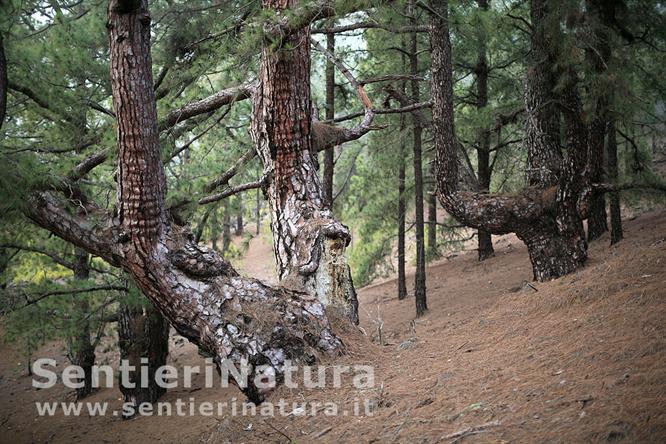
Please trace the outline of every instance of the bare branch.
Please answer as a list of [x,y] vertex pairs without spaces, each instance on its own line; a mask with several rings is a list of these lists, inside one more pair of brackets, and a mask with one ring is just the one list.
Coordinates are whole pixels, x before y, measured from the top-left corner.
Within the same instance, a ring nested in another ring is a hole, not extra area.
[[387,75],[375,77],[360,80],[357,82],[361,85],[390,81],[405,80],[411,80],[424,81],[425,79],[421,76],[414,75],[408,74],[398,74],[394,75]]
[[370,131],[378,128],[371,125],[374,118],[373,106],[363,87],[356,79],[345,65],[329,51],[316,41],[311,39],[313,46],[327,57],[347,79],[355,91],[364,108],[362,122],[351,129],[342,129],[338,128],[339,131],[334,131],[335,135],[334,140],[326,141],[323,143],[318,144],[318,149],[322,150],[328,147],[342,144],[349,141],[358,139]]
[[351,24],[312,30],[312,34],[317,34],[342,33],[360,29],[379,29],[398,34],[403,33],[412,33],[427,32],[427,27],[426,25],[391,27],[381,24],[373,20],[359,22]]
[[173,127],[178,123],[198,115],[213,111],[221,107],[238,101],[247,99],[251,97],[256,87],[256,82],[252,82],[235,87],[227,88],[201,100],[189,103],[177,109],[170,112],[160,121],[159,126],[160,131]]
[[243,166],[256,157],[256,150],[253,148],[251,148],[238,159],[236,161],[232,166],[220,176],[214,180],[209,183],[205,188],[206,192],[211,192],[218,188],[227,184],[231,178],[235,176]]
[[218,201],[247,190],[259,188],[265,184],[267,180],[267,176],[265,175],[259,179],[253,182],[248,183],[228,188],[228,189],[222,192],[207,196],[199,200],[198,203],[202,205]]
[[76,266],[75,263],[68,261],[56,254],[52,252],[48,251],[44,249],[11,243],[5,244],[0,244],[0,248],[9,249],[14,249],[34,253],[40,254],[48,257],[58,264],[73,271]]
[[26,298],[26,303],[17,309],[19,310],[35,304],[49,297],[54,296],[70,295],[94,292],[97,291],[118,291],[127,292],[128,288],[124,286],[112,285],[102,285],[81,289],[73,289],[59,290],[47,292],[37,296],[37,297],[30,299]]
[[[373,112],[378,115],[382,114],[392,114],[409,113],[419,109],[428,108],[432,106],[432,102],[428,101],[426,102],[421,102],[409,105],[404,107],[396,108],[374,109]],[[358,112],[356,113],[352,113],[332,119],[331,121],[326,121],[323,123],[336,123],[346,121],[355,118],[363,116],[365,114],[362,112]]]

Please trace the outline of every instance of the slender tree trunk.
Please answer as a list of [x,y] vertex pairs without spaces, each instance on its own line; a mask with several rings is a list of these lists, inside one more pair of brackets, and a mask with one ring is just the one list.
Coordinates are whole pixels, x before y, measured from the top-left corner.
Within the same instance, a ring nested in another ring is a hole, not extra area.
[[243,206],[242,193],[239,193],[237,196],[238,208],[239,206],[236,220],[235,236],[239,236],[243,234],[243,210],[244,210]]
[[218,214],[219,208],[215,207],[212,211],[211,222],[211,246],[214,251],[219,251],[217,243],[219,238],[219,221]]
[[[333,202],[334,161],[334,147],[329,147],[324,152],[324,160],[323,181],[322,185],[324,204],[332,208]],[[326,87],[326,120],[332,120],[335,115],[335,67],[331,60],[327,58],[325,71]],[[335,35],[331,33],[326,34],[327,42],[327,49],[331,54],[335,54]]]
[[[416,259],[415,284],[415,294],[416,316],[420,317],[427,311],[426,288],[424,229],[424,212],[422,158],[422,129],[420,121],[416,116],[412,116],[413,122],[413,155],[415,202]],[[410,40],[410,71],[412,75],[418,75],[418,55],[417,34],[412,32]],[[414,103],[420,102],[420,93],[418,80],[411,80],[411,98]],[[411,13],[416,13],[412,7]]]
[[[168,353],[169,325],[165,318],[151,305],[134,305],[120,304],[118,312],[118,332],[121,363],[124,359],[127,364],[135,368],[129,372],[129,385],[120,384],[120,389],[126,403],[130,403],[137,409],[142,403],[154,403],[167,391],[155,383],[155,373],[158,368],[166,364]],[[147,381],[141,381],[142,366],[147,369]]]
[[[428,197],[427,236],[427,259],[430,260],[437,258],[439,256],[439,252],[437,242],[437,200],[434,183],[434,179],[433,180],[433,185],[431,190],[427,192]],[[434,178],[434,171],[432,171],[430,176]]]
[[[75,296],[76,311],[76,331],[73,337],[69,338],[68,343],[68,356],[71,363],[82,368],[84,372],[83,387],[76,389],[76,398],[81,399],[91,394],[93,390],[92,383],[92,368],[95,363],[95,347],[91,337],[91,329],[88,317],[90,310],[88,299],[84,296]],[[77,248],[75,252],[75,260],[74,279],[80,281],[84,281],[88,279],[90,274],[89,257],[85,251]]]
[[[398,248],[398,299],[401,300],[405,299],[407,295],[405,261],[405,244],[406,194],[406,168],[405,164],[406,148],[406,144],[402,136],[399,147],[398,166],[398,241],[397,250]],[[404,134],[404,116],[401,116],[401,134]]]
[[222,242],[222,247],[221,251],[224,256],[227,252],[231,243],[231,214],[230,205],[228,200],[224,200],[223,207],[223,219]]
[[[607,158],[608,178],[611,183],[618,184],[618,164],[617,145],[615,123],[614,119],[610,119],[608,123],[607,132]],[[620,192],[614,191],[609,194],[610,209],[611,237],[611,246],[623,239],[623,235],[620,202]]]
[[[477,109],[482,110],[487,106],[488,98],[488,74],[489,70],[487,62],[487,37],[483,26],[479,26],[478,59],[475,69],[477,90]],[[490,188],[491,177],[490,160],[490,131],[485,127],[480,130],[477,143],[478,143],[477,153],[478,169],[477,175],[479,184],[482,191],[488,192]],[[490,257],[494,256],[494,251],[491,234],[483,229],[478,229],[478,260],[482,261]],[[489,0],[477,0],[478,8],[484,12],[489,10]]]
[[8,88],[7,65],[4,47],[3,34],[0,31],[0,129],[2,128],[6,115],[7,97]]
[[256,224],[256,235],[260,235],[261,213],[261,192],[259,188],[257,188],[256,191],[256,210],[255,214]]
[[[260,84],[255,97],[251,132],[266,173],[269,175],[268,196],[278,275],[283,285],[315,295],[325,305],[337,306],[344,310],[354,322],[358,322],[357,301],[349,267],[344,252],[351,239],[349,229],[336,220],[323,198],[321,185],[312,154],[312,133],[310,87],[310,33],[307,27],[292,33],[283,40],[288,49],[267,46],[263,47],[259,74]],[[283,10],[297,4],[295,0],[262,0],[265,8]]]

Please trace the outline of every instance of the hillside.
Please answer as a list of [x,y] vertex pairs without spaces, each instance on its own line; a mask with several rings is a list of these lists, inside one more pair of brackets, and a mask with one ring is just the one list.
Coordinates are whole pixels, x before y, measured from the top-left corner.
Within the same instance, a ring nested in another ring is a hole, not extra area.
[[[592,442],[663,442],[666,435],[666,219],[666,211],[660,209],[626,222],[626,239],[610,248],[607,236],[591,245],[589,264],[579,272],[549,283],[531,283],[531,269],[524,246],[511,236],[498,240],[496,257],[478,264],[473,251],[436,264],[428,268],[428,315],[413,322],[413,298],[397,302],[395,281],[391,280],[360,290],[362,332],[347,328],[340,332],[349,350],[342,362],[374,365],[376,388],[360,392],[350,387],[305,391],[281,389],[271,399],[334,401],[349,408],[355,399],[369,398],[373,406],[372,417],[279,417],[272,419],[253,417],[145,417],[124,422],[117,417],[37,418],[33,401],[72,399],[63,389],[34,390],[25,374],[25,365],[6,344],[0,351],[0,385],[3,395],[0,405],[1,442],[289,442]],[[236,389],[200,389],[201,377],[196,388],[169,391],[163,401],[194,397],[197,402],[228,400],[241,396]],[[172,361],[177,365],[202,361],[192,346],[176,337],[172,339]],[[89,399],[120,404],[118,391],[104,388]],[[48,344],[39,356],[55,356],[60,364],[64,362],[61,344]],[[100,359],[114,359],[113,353]]]

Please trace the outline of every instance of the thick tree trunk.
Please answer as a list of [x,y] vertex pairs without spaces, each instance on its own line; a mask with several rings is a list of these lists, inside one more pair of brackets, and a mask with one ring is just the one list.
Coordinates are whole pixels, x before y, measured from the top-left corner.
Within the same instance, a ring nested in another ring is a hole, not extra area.
[[[76,388],[76,398],[81,399],[91,394],[93,390],[92,383],[92,368],[95,363],[95,347],[91,337],[91,329],[89,319],[89,304],[86,297],[75,296],[75,300],[76,308],[76,334],[68,339],[68,356],[71,363],[82,368],[84,372],[83,387]],[[88,279],[90,274],[89,257],[85,251],[77,248],[75,252],[75,258],[74,279],[80,281]]]
[[[426,279],[425,266],[426,262],[425,253],[424,224],[423,180],[422,165],[422,131],[421,122],[416,116],[412,115],[413,125],[413,164],[414,170],[415,212],[416,252],[415,293],[416,315],[418,317],[422,316],[427,310],[426,291]],[[418,75],[418,56],[417,33],[412,33],[410,39],[410,73],[413,75]],[[420,99],[419,85],[418,80],[411,80],[411,97],[414,103],[419,103]]]
[[[615,123],[613,119],[608,121],[607,134],[607,169],[609,182],[617,185],[618,181],[618,164],[617,145]],[[620,202],[620,195],[619,191],[612,191],[609,195],[610,208],[611,238],[611,246],[623,239],[623,235]]]
[[[606,131],[607,122],[606,121],[605,98],[599,98],[597,101],[597,108],[594,119],[590,127],[590,141],[589,139],[591,161],[590,165],[592,170],[590,178],[592,182],[597,183],[604,182],[605,176],[603,171],[604,157],[604,138]],[[608,230],[605,197],[604,193],[594,193],[590,196],[588,219],[588,241],[596,240]]]
[[[488,98],[488,74],[489,70],[487,62],[487,37],[483,26],[479,26],[478,59],[475,69],[477,89],[477,109],[482,110],[487,106]],[[490,158],[490,131],[486,128],[481,128],[478,138],[477,159],[478,167],[477,177],[481,191],[489,192],[491,179]],[[494,256],[494,251],[491,234],[483,229],[479,229],[477,234],[478,236],[478,260],[482,261],[490,257]],[[489,0],[477,0],[478,8],[482,11],[487,11],[489,8]]]
[[[591,181],[595,183],[603,182],[605,178],[603,169],[604,161],[604,142],[609,116],[609,102],[611,95],[606,82],[602,78],[607,69],[611,56],[611,47],[609,41],[609,33],[603,22],[603,3],[596,0],[586,1],[586,17],[589,24],[592,41],[586,52],[587,59],[598,78],[593,87],[593,92],[596,97],[594,115],[590,127],[590,153]],[[588,220],[588,241],[595,240],[608,230],[605,200],[605,193],[592,193],[590,198]]]
[[527,176],[530,186],[518,194],[507,195],[459,191],[457,153],[453,120],[453,92],[451,50],[448,29],[448,2],[444,1],[432,6],[437,12],[430,27],[432,54],[432,91],[433,129],[436,151],[438,194],[444,209],[466,225],[496,234],[514,232],[527,244],[535,279],[544,280],[561,276],[578,268],[585,262],[587,247],[577,205],[586,183],[584,172],[587,150],[586,131],[582,131],[581,110],[575,91],[575,82],[570,79],[562,98],[567,131],[568,155],[565,163],[559,147],[559,115],[553,89],[558,84],[554,69],[558,42],[559,20],[552,19],[543,0],[532,0],[532,65],[528,71],[526,98],[528,163]]
[[[304,28],[289,35],[283,41],[290,49],[263,47],[259,74],[260,84],[255,97],[251,132],[268,178],[268,196],[278,275],[284,286],[315,295],[325,305],[337,306],[344,310],[354,322],[358,322],[356,293],[351,278],[351,274],[344,252],[351,239],[350,230],[335,219],[330,209],[324,202],[321,186],[312,155],[312,135],[310,89],[310,29]],[[281,10],[293,6],[297,1],[263,0],[264,7]]]
[[[322,186],[323,192],[324,204],[332,208],[333,202],[334,161],[334,147],[329,147],[324,152],[324,165]],[[333,62],[327,58],[325,74],[326,82],[326,120],[329,121],[333,119],[335,115],[335,68]],[[327,49],[331,54],[335,54],[335,36],[332,32],[327,34]]]
[[[127,361],[128,365],[133,366],[135,370],[129,371],[129,386],[119,384],[125,402],[130,403],[137,408],[143,403],[154,403],[167,391],[155,383],[155,373],[158,368],[165,365],[168,354],[169,324],[161,314],[151,306],[120,304],[118,312],[118,331],[120,355],[120,359]],[[142,384],[141,377],[142,367],[147,369],[148,379],[147,384]]]
[[[112,224],[104,228],[104,211],[91,205],[98,222],[90,225],[81,214],[73,214],[48,193],[36,194],[26,212],[40,226],[127,271],[141,291],[169,321],[177,331],[212,356],[219,365],[227,358],[237,364],[244,362],[252,366],[247,385],[240,388],[254,402],[262,401],[268,392],[257,388],[253,381],[259,365],[269,365],[265,371],[282,380],[285,360],[312,362],[322,353],[335,354],[342,352],[342,344],[331,332],[321,303],[314,296],[284,287],[272,288],[255,279],[243,278],[222,258],[210,249],[192,243],[190,233],[168,224],[164,201],[166,185],[160,154],[150,56],[150,19],[146,0],[136,2],[112,0],[109,5],[108,23],[112,96],[118,124],[117,130],[119,169],[118,213]],[[287,230],[294,226],[283,223],[299,221],[285,216],[291,212],[282,210],[297,201],[292,191],[302,198],[306,192],[301,186],[302,176],[290,181],[289,170],[309,173],[312,163],[299,160],[310,151],[294,151],[303,147],[299,144],[288,152],[272,151],[278,144],[264,144],[261,152],[271,160],[268,170],[285,173],[276,175],[273,184],[273,209],[281,212],[275,222]],[[302,90],[278,90],[287,96],[273,102],[276,106],[284,105],[293,112],[292,103],[303,99]],[[275,70],[268,68],[282,57],[291,58],[265,49],[264,80],[272,81]],[[264,123],[277,123],[281,117],[272,107],[258,107]],[[297,50],[284,52],[290,54],[308,50],[307,38],[297,31]],[[296,131],[307,130],[310,114],[297,114],[302,124]],[[280,142],[284,142],[284,134],[270,132]],[[301,233],[288,231],[293,236],[302,244]],[[284,130],[289,120],[274,127]],[[297,71],[309,68],[307,64],[295,67]],[[282,161],[273,163],[272,152]],[[333,244],[340,238],[329,236]],[[335,224],[314,225],[327,228]],[[276,91],[268,81],[267,89]],[[287,71],[284,65],[281,70],[284,77]],[[299,189],[289,189],[289,182]],[[338,232],[332,228],[326,234]]]

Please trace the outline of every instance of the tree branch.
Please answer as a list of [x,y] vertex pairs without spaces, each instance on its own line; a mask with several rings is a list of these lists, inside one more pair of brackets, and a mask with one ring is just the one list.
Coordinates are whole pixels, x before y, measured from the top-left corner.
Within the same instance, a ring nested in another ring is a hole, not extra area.
[[168,113],[159,123],[159,130],[162,131],[172,127],[181,122],[195,116],[216,110],[225,105],[250,98],[256,87],[256,82],[251,82],[246,84],[225,89],[205,98],[185,105]]
[[14,249],[29,252],[40,254],[48,257],[58,264],[62,266],[71,270],[75,269],[76,265],[75,263],[68,261],[56,254],[52,252],[48,251],[44,249],[11,243],[4,244],[0,244],[0,248],[9,249]]
[[259,179],[253,182],[248,183],[228,188],[228,189],[222,192],[207,196],[199,200],[198,203],[202,205],[218,201],[239,193],[247,190],[259,188],[265,184],[267,180],[267,176],[265,175]]

